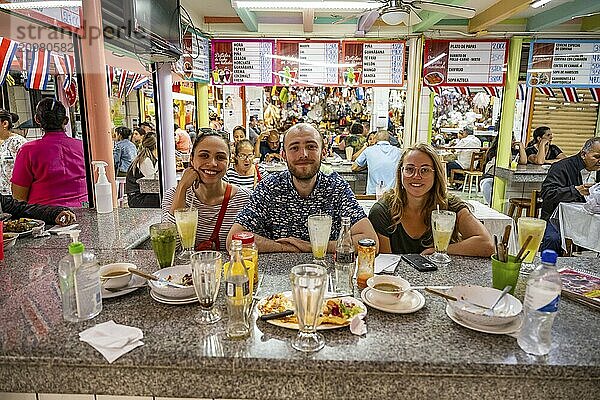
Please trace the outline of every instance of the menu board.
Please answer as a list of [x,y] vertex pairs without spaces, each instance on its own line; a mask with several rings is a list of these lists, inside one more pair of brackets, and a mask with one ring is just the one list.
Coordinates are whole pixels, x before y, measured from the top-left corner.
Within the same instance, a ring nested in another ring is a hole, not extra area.
[[356,64],[353,66],[345,66],[341,68],[341,83],[348,86],[364,85],[365,86],[402,86],[404,82],[405,50],[405,41],[386,41],[382,42],[352,41],[344,41],[342,44],[342,64]]
[[547,40],[532,41],[527,74],[527,85],[534,87],[600,87],[600,41],[563,40],[559,41]]
[[280,85],[292,85],[296,86],[309,85],[322,85],[337,86],[339,83],[339,41],[281,41],[277,41],[276,82]]
[[423,71],[424,83],[429,86],[504,86],[505,78],[506,62],[508,54],[508,40],[459,41],[441,40],[426,40],[425,45]]
[[210,80],[210,52],[209,54],[210,41],[206,38],[193,33],[189,33],[183,36],[183,47],[185,55],[181,57],[177,64],[177,69],[181,71],[185,80],[203,83],[208,83]]
[[275,45],[274,40],[211,40],[212,52],[212,58],[211,81],[213,85],[271,85],[274,83],[273,74],[273,53]]

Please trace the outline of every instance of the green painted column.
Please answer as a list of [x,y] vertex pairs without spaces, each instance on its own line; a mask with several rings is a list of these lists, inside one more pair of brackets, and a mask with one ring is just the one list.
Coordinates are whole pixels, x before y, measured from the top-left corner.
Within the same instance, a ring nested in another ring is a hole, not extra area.
[[[497,154],[496,165],[505,168],[510,165],[511,157],[511,153],[512,135],[516,100],[516,93],[518,86],[518,81],[523,37],[516,36],[510,39],[510,43],[507,71],[501,113],[500,127]],[[506,182],[495,176],[492,203],[492,207],[498,211],[502,212],[506,201],[505,196]]]
[[428,131],[428,144],[432,144],[432,133],[433,129],[432,125],[433,125],[434,103],[435,94],[434,92],[430,90],[430,94],[429,99],[430,100],[429,107]]
[[197,122],[198,128],[209,127],[209,120],[208,97],[208,84],[204,83],[195,83],[196,104],[197,118]]

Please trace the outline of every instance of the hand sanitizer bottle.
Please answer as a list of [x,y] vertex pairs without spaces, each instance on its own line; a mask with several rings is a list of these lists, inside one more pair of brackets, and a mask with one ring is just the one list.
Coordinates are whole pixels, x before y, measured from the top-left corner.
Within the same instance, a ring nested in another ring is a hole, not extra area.
[[106,174],[105,167],[109,165],[103,161],[93,161],[92,163],[98,170],[98,179],[95,186],[96,209],[98,213],[109,213],[113,211],[112,186],[108,180]]
[[78,241],[79,229],[59,233],[62,234],[69,234],[73,240],[68,247],[69,254],[59,261],[58,271],[63,309],[63,316],[65,320],[73,322],[79,322],[93,318],[101,312],[102,308],[101,290],[98,263],[96,257],[92,253],[85,251],[84,245]]

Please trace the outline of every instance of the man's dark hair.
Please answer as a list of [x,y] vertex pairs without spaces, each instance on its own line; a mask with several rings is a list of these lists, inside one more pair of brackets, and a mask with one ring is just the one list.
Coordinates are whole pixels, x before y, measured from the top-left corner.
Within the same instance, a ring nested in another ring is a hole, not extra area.
[[0,108],[0,123],[7,121],[8,123],[8,130],[12,129],[14,124],[19,120],[19,116],[16,114]]
[[120,126],[115,129],[115,131],[119,137],[124,140],[130,138],[132,131],[128,128],[124,126]]
[[364,128],[362,124],[357,122],[354,122],[351,126],[350,130],[350,134],[355,135],[362,135],[364,131]]
[[66,109],[61,102],[53,98],[45,98],[37,104],[35,115],[42,129],[46,131],[62,130],[64,125],[68,120]]

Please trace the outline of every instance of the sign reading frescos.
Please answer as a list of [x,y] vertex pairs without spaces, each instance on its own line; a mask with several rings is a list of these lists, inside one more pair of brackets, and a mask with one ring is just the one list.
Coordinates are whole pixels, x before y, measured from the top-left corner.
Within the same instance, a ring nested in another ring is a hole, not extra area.
[[532,42],[528,65],[527,78],[527,85],[534,87],[600,87],[600,41],[584,40],[537,40]]
[[338,69],[340,44],[338,41],[281,41],[277,40],[277,56],[275,67],[276,83],[285,86],[291,85],[295,86],[310,85],[338,86],[339,82],[339,67]]
[[215,85],[270,85],[274,84],[273,72],[273,53],[275,45],[275,40],[211,40],[212,56],[211,83]]
[[[342,44],[342,55],[341,82],[343,85],[352,86],[360,85],[365,86],[391,86],[395,87],[404,85],[405,45],[405,41],[384,41],[380,42],[352,41],[344,41]],[[353,66],[347,66],[344,64],[356,64]]]
[[506,62],[508,54],[508,40],[457,41],[443,40],[426,40],[424,54],[423,77],[425,84],[429,86],[504,86],[505,80]]

